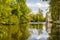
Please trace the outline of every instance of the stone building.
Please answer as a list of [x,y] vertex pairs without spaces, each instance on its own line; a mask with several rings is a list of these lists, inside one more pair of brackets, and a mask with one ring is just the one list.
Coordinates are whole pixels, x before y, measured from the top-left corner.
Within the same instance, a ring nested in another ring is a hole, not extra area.
[[51,24],[52,18],[51,17],[51,13],[47,12],[49,13],[46,13],[46,31],[50,33],[51,32],[52,22]]

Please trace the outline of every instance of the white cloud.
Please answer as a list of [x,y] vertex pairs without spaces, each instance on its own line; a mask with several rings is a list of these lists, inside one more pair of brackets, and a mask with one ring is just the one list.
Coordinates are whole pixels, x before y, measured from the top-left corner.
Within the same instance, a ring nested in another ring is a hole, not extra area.
[[49,6],[48,2],[41,2],[43,3],[39,2],[41,3],[38,2],[36,3],[27,3],[26,2],[27,6],[31,8],[33,13],[35,14],[38,13],[38,9],[35,8],[39,8],[43,9],[43,11],[44,17],[47,11],[45,10],[50,7]]
[[27,6],[30,7],[49,7],[49,4],[47,3],[27,3]]

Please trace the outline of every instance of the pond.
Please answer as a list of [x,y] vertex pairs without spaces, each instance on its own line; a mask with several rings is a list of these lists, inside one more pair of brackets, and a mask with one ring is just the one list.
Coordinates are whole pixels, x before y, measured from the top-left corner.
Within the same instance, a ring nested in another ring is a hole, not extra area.
[[[26,24],[14,25],[4,25],[0,24],[0,40],[60,40],[60,25],[59,24],[55,24],[53,23],[50,30],[50,26],[49,28],[50,24],[49,22],[49,25],[41,24]],[[51,33],[50,31],[51,29]]]
[[46,30],[46,25],[44,24],[34,24],[30,26],[32,28],[29,28],[29,33],[31,34],[28,39],[29,40],[48,40],[49,34]]
[[49,36],[49,34],[46,29],[46,25],[44,24],[21,24],[19,25],[0,25],[0,40],[48,40]]

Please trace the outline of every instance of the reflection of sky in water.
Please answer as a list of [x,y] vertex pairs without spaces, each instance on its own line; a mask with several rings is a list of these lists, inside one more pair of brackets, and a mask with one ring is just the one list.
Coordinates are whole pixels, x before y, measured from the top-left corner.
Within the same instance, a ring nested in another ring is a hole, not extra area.
[[45,25],[43,27],[42,34],[39,35],[38,32],[39,34],[39,30],[37,29],[29,29],[29,30],[31,34],[31,35],[28,40],[47,40],[48,36],[48,33],[46,32]]

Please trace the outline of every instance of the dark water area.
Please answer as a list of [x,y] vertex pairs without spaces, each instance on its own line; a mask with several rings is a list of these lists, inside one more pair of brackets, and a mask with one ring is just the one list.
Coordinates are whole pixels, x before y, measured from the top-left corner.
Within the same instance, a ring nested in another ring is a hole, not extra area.
[[52,26],[50,35],[49,40],[60,40],[60,24],[57,23],[53,23]]

